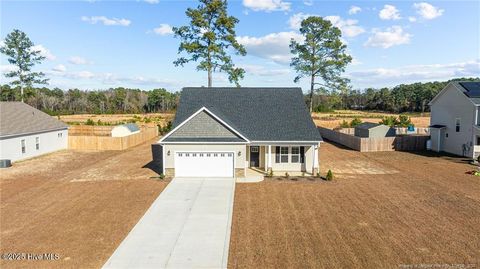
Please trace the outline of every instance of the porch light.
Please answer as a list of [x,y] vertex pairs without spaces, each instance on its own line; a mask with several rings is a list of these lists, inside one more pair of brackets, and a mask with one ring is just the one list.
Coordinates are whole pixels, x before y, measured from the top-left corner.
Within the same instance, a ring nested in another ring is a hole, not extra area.
[[170,156],[170,150],[169,151],[168,149],[167,156]]
[[238,155],[240,158],[241,154],[241,151],[238,151]]

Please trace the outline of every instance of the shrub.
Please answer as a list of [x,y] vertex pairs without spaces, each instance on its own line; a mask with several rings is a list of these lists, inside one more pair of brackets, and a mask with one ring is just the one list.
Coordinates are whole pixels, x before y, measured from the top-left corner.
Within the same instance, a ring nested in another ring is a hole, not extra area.
[[91,119],[90,118],[86,120],[85,125],[95,125],[95,122]]
[[316,175],[317,178],[321,178],[320,172],[317,172]]
[[344,120],[340,123],[340,127],[343,128],[349,128],[350,126],[350,124],[345,120]]
[[285,177],[288,179],[290,175],[287,173],[289,172],[285,172]]
[[398,123],[398,121],[396,117],[394,116],[386,116],[384,117],[383,117],[381,121],[378,123],[382,124],[392,127],[396,126]]
[[362,120],[360,118],[356,117],[350,122],[350,127],[352,127],[352,128],[362,123]]
[[150,123],[152,120],[149,118],[145,117],[144,120],[145,123]]
[[165,177],[165,176],[162,172],[159,176],[160,179],[164,179]]
[[159,129],[159,133],[162,134],[168,133],[171,129],[172,128],[172,124],[170,120],[165,126],[157,125]]
[[401,127],[407,127],[412,124],[410,117],[409,117],[406,115],[399,115],[398,122],[397,120],[397,125]]
[[267,175],[266,176],[271,178],[272,176],[273,178],[273,171],[271,168],[267,173]]
[[326,175],[326,180],[329,181],[333,180],[333,172],[329,169]]

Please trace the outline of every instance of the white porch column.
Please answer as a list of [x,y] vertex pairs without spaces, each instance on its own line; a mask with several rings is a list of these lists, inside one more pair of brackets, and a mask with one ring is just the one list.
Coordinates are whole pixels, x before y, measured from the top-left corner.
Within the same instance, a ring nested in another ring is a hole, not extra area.
[[270,172],[272,168],[271,157],[271,145],[268,145],[267,163],[267,172]]
[[312,170],[312,174],[315,176],[317,174],[319,165],[318,162],[318,145],[314,145],[313,148],[313,156],[312,160],[313,160]]

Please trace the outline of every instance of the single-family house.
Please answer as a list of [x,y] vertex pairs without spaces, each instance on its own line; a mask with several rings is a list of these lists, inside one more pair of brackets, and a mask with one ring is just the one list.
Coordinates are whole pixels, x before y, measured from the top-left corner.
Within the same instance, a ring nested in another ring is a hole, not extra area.
[[389,126],[383,124],[377,123],[368,122],[364,122],[354,127],[354,135],[358,137],[369,138],[373,138],[394,137],[396,134],[396,130],[393,128]]
[[473,158],[477,158],[480,153],[480,117],[479,113],[480,101],[480,82],[451,82],[433,98],[429,104],[431,108],[430,132],[431,136],[431,149],[438,152],[442,151],[462,156]]
[[243,177],[248,169],[267,172],[302,172],[316,174],[319,166],[318,151],[322,139],[306,107],[303,94],[300,88],[183,88],[171,131],[158,141],[162,148],[162,170],[166,176],[189,177]]
[[68,126],[62,122],[47,114],[22,102],[0,102],[0,159],[5,160],[9,160],[12,162],[37,156],[59,150],[66,149],[68,145]]

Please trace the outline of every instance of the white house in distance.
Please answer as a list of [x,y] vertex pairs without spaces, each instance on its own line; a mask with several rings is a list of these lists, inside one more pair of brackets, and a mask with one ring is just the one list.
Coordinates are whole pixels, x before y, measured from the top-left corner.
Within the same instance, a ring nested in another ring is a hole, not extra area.
[[68,148],[68,126],[62,122],[41,111],[21,102],[0,102],[0,159],[5,160],[9,160],[13,162]]
[[479,113],[480,101],[480,82],[450,82],[446,87],[435,96],[429,104],[431,108],[430,133],[431,134],[432,150],[439,152],[442,151],[462,156],[473,158],[477,158],[480,154],[480,117]]

